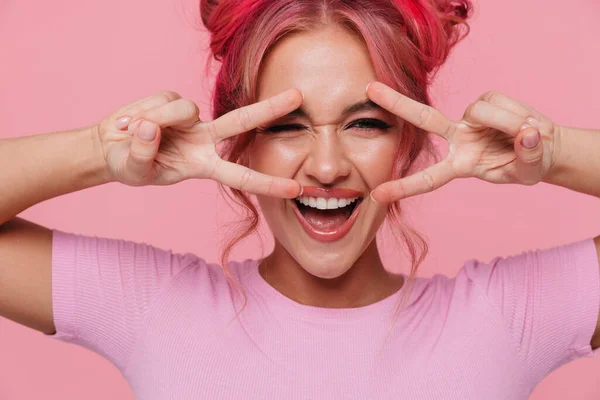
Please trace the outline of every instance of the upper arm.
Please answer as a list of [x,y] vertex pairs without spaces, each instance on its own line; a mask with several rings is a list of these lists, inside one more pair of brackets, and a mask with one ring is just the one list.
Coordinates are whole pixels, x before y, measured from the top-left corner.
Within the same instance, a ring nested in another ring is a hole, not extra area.
[[143,243],[63,232],[55,229],[48,229],[21,219],[14,219],[0,227],[0,315],[49,335],[56,339],[76,344],[96,352],[119,367],[125,367],[139,329],[143,326],[153,304],[181,271],[188,265],[195,265],[199,259],[191,253],[179,254]]
[[14,218],[0,226],[0,316],[7,318],[18,323],[49,334],[56,330],[53,322],[51,286],[52,230],[20,218]]
[[[597,324],[591,341],[591,345],[593,349],[600,347],[600,309],[599,311],[599,315]],[[594,240],[599,261],[600,261],[600,240],[600,236],[597,236]],[[599,269],[600,267],[600,262],[599,263]]]
[[473,261],[466,265],[463,271],[474,286],[483,292],[515,344],[528,374],[534,379],[539,379],[560,366],[575,359],[593,355],[591,340],[597,325],[600,301],[598,259],[597,248],[592,237],[582,240],[549,248],[525,251],[517,255],[496,258],[488,263]]

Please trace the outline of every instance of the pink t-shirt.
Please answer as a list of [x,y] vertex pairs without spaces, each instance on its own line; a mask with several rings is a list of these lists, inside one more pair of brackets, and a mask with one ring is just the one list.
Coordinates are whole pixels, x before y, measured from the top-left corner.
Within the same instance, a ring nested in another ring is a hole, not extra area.
[[526,252],[510,257],[498,257],[487,263],[469,259],[453,279],[440,274],[416,280],[408,306],[399,316],[379,358],[378,354],[389,327],[399,293],[362,308],[330,309],[302,305],[280,294],[257,273],[257,261],[231,262],[231,268],[248,295],[248,303],[239,320],[233,318],[241,303],[233,298],[220,267],[190,253],[177,254],[142,243],[78,235],[53,230],[53,309],[57,333],[51,337],[90,349],[112,362],[126,378],[138,400],[178,399],[478,399],[527,399],[536,385],[550,372],[573,359],[593,356],[590,342],[598,317],[600,290],[598,258],[592,238],[553,248]]

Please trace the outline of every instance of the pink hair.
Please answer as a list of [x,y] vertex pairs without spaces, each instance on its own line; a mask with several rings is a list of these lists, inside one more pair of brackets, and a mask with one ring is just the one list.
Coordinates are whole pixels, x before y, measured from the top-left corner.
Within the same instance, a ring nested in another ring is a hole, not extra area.
[[[220,0],[200,0],[200,6],[203,23],[211,33],[211,49],[216,60],[222,63],[216,79],[212,114],[216,118],[230,111],[257,101],[257,83],[262,61],[271,47],[287,33],[318,29],[332,23],[339,24],[364,41],[369,52],[379,80],[400,92],[422,103],[431,104],[428,92],[428,87],[438,70],[446,60],[452,48],[469,33],[469,27],[466,21],[472,10],[471,0]],[[421,155],[437,156],[434,144],[427,135],[409,124],[403,133],[393,173],[396,179],[411,173]],[[221,258],[221,265],[230,283],[241,289],[229,269],[227,261],[234,246],[257,230],[260,215],[246,193],[231,188],[233,197],[221,186],[227,197],[243,207],[244,217],[240,222],[242,229],[227,244]],[[415,231],[403,223],[401,205],[397,202],[389,205],[387,219],[396,227],[406,246],[412,262],[408,283],[414,280],[418,268],[428,251],[427,242]],[[223,159],[248,166],[246,148],[254,139],[251,131],[229,139],[220,154]]]

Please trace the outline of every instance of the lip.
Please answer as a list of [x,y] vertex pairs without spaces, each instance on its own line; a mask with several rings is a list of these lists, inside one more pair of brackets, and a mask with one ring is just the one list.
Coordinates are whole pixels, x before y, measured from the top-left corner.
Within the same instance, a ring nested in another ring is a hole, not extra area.
[[302,193],[298,197],[304,196],[313,197],[321,197],[326,199],[333,198],[345,198],[364,197],[364,193],[353,189],[345,188],[327,188],[315,186],[302,186]]
[[[334,230],[330,231],[322,231],[316,230],[304,217],[297,206],[295,198],[288,200],[294,203],[292,206],[293,211],[304,230],[311,238],[321,242],[331,242],[336,241],[346,236],[353,226],[360,212],[363,201],[361,201],[357,204],[348,220]],[[326,197],[320,194],[319,195],[314,197]],[[325,198],[337,197],[335,196],[331,195]],[[303,192],[302,197],[306,194]],[[340,195],[339,192],[334,194]],[[361,192],[351,191],[357,193]],[[312,197],[314,195],[308,195]]]

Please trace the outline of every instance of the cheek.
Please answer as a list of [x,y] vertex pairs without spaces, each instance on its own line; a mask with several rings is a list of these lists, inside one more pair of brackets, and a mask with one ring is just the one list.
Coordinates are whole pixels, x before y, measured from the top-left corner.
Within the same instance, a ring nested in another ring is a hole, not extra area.
[[292,178],[300,166],[304,157],[304,148],[307,145],[300,140],[289,140],[263,139],[257,138],[253,144],[249,149],[249,167],[258,172],[269,175]]
[[[302,163],[306,156],[306,150],[307,146],[306,141],[298,140],[280,140],[272,138],[261,138],[257,137],[248,151],[249,168],[258,172],[268,175],[289,178],[294,178]],[[276,217],[280,211],[284,208],[284,203],[281,199],[268,196],[257,195],[256,197],[262,212],[272,229],[277,230]]]
[[368,187],[373,189],[380,184],[392,179],[393,168],[396,160],[395,160],[399,143],[393,135],[371,139],[364,139],[354,140],[347,145],[349,157]]

